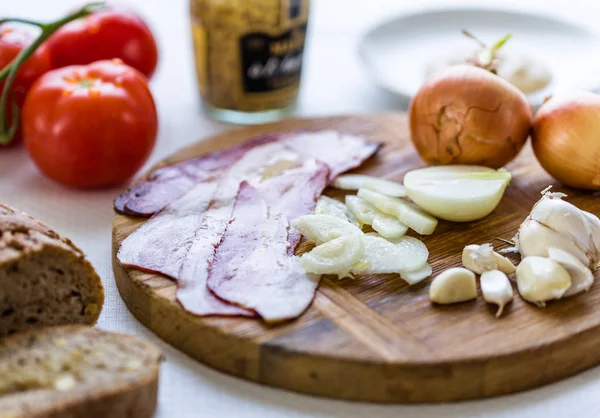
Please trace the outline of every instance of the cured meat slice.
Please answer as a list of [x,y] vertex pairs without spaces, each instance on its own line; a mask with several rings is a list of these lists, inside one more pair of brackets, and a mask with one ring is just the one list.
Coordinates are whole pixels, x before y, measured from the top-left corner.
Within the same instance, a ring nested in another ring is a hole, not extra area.
[[227,149],[206,154],[199,157],[158,168],[149,174],[147,178],[135,184],[116,198],[114,204],[114,208],[118,213],[136,216],[148,217],[159,211],[194,187],[198,183],[209,180],[220,174],[252,149],[282,139],[281,135],[274,134],[254,138],[241,144]]
[[175,164],[162,167],[155,170],[145,179],[137,183],[116,198],[114,205],[116,211],[123,214],[148,217],[154,214],[201,182],[211,180],[221,175],[233,164],[251,150],[276,142],[282,142],[287,149],[308,157],[312,157],[321,161],[331,167],[330,181],[341,173],[358,166],[380,148],[380,144],[367,141],[363,137],[340,133],[332,130],[327,131],[292,133],[281,133],[257,137],[228,149],[211,153]]
[[313,300],[320,276],[306,273],[299,263],[299,258],[288,255],[287,230],[288,222],[284,215],[269,210],[259,191],[246,182],[242,182],[235,202],[232,218],[222,239],[216,250],[211,266],[207,285],[217,296],[243,307],[254,310],[267,322],[277,322],[295,318],[301,315]]
[[297,134],[285,137],[284,141],[287,146],[301,154],[315,158],[329,166],[331,170],[329,179],[332,180],[340,174],[351,169],[359,166],[366,160],[373,155],[381,148],[382,144],[369,141],[363,137],[343,133],[333,130],[325,130],[324,131],[297,133]]
[[[266,163],[251,180],[256,187],[264,191],[265,197],[279,212],[293,216],[313,212],[316,198],[324,188],[329,170],[326,166],[314,160],[307,160],[297,167],[299,155],[292,153],[278,153],[277,146],[273,145],[270,150],[264,149],[239,161],[219,187],[212,205],[205,215],[204,219],[193,240],[177,278],[178,282],[177,298],[187,311],[201,316],[216,315],[238,315],[253,316],[254,312],[224,302],[211,293],[207,286],[210,263],[213,259],[215,248],[221,240],[232,217],[236,194],[239,188],[240,176],[245,175],[249,178],[251,162],[262,161]],[[300,237],[296,230],[293,238],[294,244],[285,244],[291,254]],[[273,155],[269,158],[270,151]]]
[[170,204],[143,224],[122,242],[117,257],[121,264],[127,267],[135,267],[147,271],[162,273],[172,278],[177,279],[183,263],[197,231],[200,227],[204,218],[204,214],[212,200],[217,188],[217,182],[213,181],[198,184],[181,197]]

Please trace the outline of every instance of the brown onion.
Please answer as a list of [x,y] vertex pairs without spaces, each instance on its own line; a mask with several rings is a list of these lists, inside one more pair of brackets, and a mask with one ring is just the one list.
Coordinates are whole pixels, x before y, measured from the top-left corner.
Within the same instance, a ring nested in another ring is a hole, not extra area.
[[524,94],[507,81],[482,68],[465,65],[459,65],[437,72],[423,85],[411,102],[410,111],[410,122],[411,138],[422,159],[428,163],[436,165],[457,164],[481,165],[493,168],[500,168],[513,159],[522,148],[529,134],[533,117],[532,109]]
[[584,189],[600,190],[600,95],[582,91],[553,97],[540,107],[535,117],[532,138],[533,150],[542,167],[552,176],[567,186]]

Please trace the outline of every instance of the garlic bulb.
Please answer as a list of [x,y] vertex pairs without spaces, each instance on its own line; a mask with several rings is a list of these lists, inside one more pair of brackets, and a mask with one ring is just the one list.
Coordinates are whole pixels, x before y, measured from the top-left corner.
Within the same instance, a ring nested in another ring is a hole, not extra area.
[[458,267],[448,269],[436,276],[431,283],[429,295],[431,301],[440,304],[449,304],[467,301],[476,298],[477,294],[475,274],[467,269]]
[[530,256],[524,258],[517,268],[516,274],[518,289],[521,296],[524,300],[534,303],[541,307],[545,306],[545,302],[554,299],[560,299],[570,287],[572,282],[569,274],[566,269],[556,262],[548,258],[535,256]]
[[499,307],[496,314],[496,317],[500,317],[506,304],[512,300],[513,296],[513,289],[505,273],[498,270],[491,270],[483,273],[480,278],[480,285],[483,297],[486,302],[495,304]]
[[521,225],[517,234],[513,240],[517,243],[517,247],[522,257],[535,256],[548,257],[548,248],[553,247],[566,251],[592,269],[597,268],[600,255],[600,222],[597,217],[580,209],[568,202],[561,199],[566,195],[559,193],[551,193],[547,189],[542,192],[543,196],[534,206],[530,214]]

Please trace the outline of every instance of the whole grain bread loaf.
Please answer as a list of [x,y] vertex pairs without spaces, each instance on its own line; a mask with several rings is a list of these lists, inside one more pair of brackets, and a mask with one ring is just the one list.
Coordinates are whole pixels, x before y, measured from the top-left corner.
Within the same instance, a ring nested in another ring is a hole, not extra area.
[[0,204],[0,336],[7,335],[24,330],[49,325],[69,324],[73,323],[94,324],[99,316],[104,300],[104,291],[99,277],[80,249],[67,239],[52,230],[47,226],[24,213]]
[[107,332],[84,325],[66,325],[32,330],[6,337],[0,341],[0,418],[148,418],[153,416],[157,402],[159,364],[162,358],[159,349],[152,344],[127,335]]

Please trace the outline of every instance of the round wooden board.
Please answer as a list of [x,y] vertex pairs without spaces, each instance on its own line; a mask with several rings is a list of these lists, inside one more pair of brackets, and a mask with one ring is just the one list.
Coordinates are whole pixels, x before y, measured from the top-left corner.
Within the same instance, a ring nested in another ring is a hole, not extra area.
[[[200,318],[186,312],[175,299],[176,282],[161,276],[121,267],[113,255],[114,272],[121,295],[135,316],[167,342],[202,362],[227,373],[271,386],[317,395],[352,400],[384,402],[430,402],[453,401],[494,396],[532,388],[569,376],[600,363],[600,316],[597,310],[600,300],[599,286],[594,286],[588,293],[551,303],[544,310],[528,304],[516,296],[499,320],[494,317],[495,307],[487,305],[480,296],[476,301],[448,306],[433,306],[428,299],[429,280],[410,288],[395,275],[371,275],[352,280],[323,279],[313,304],[301,318],[283,325],[267,326],[258,320],[235,318]],[[334,129],[367,137],[387,144],[378,156],[370,160],[356,171],[401,181],[406,171],[423,165],[409,142],[406,114],[388,114],[285,121],[272,124],[239,129],[212,137],[177,153],[165,163],[186,159],[240,142],[258,134],[276,131]],[[466,244],[492,242],[499,248],[507,245],[494,238],[510,239],[546,186],[554,183],[537,163],[527,147],[509,167],[513,174],[513,180],[498,208],[484,220],[462,224],[441,222],[433,235],[423,238],[429,249],[434,275],[447,268],[460,265],[461,251]],[[113,254],[124,239],[144,221],[116,214],[113,227]],[[554,189],[567,192],[569,201],[586,210],[600,214],[600,199],[588,193],[565,189],[557,184]],[[327,195],[342,196],[338,191],[327,189]]]

